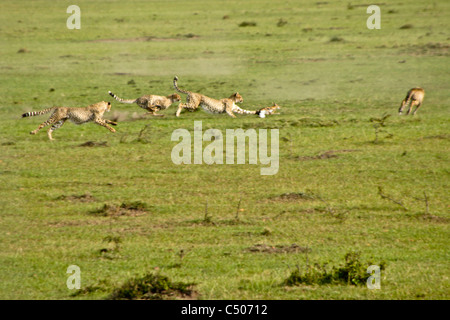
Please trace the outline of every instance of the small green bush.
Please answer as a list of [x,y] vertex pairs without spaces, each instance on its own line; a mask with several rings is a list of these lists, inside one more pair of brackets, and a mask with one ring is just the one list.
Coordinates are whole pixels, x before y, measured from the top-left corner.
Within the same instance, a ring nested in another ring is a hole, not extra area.
[[256,22],[251,22],[245,21],[241,23],[240,22],[239,27],[250,27],[248,26],[252,27],[257,25]]
[[191,296],[194,291],[190,288],[194,285],[193,283],[173,282],[167,277],[157,274],[148,274],[142,277],[129,280],[119,288],[115,289],[112,294],[107,298],[110,300],[134,300],[138,299],[145,300],[161,300],[168,298]]
[[[290,276],[285,280],[284,284],[290,286],[302,284],[309,285],[317,284],[321,285],[326,284],[339,284],[360,285],[364,285],[370,275],[367,272],[367,268],[375,263],[369,262],[360,262],[360,252],[350,252],[345,255],[345,265],[338,267],[333,267],[329,270],[326,264],[322,265],[317,264],[313,265],[307,265],[305,270],[302,271],[298,268],[292,272]],[[386,263],[383,261],[378,264],[381,270],[385,270]]]

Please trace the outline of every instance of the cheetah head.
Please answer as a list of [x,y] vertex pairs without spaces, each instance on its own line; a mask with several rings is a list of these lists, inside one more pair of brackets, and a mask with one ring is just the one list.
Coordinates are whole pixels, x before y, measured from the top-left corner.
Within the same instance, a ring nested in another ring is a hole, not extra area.
[[243,97],[237,92],[235,93],[230,97],[234,102],[239,103],[243,102]]
[[171,100],[175,102],[176,101],[181,101],[181,96],[178,94],[175,93],[170,96]]

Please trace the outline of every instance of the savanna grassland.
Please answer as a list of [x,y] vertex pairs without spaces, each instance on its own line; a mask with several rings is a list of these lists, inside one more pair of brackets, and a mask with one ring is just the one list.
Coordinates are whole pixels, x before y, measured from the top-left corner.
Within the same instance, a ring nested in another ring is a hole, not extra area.
[[[1,1],[0,5],[0,242],[0,299],[105,299],[132,278],[160,274],[175,282],[193,284],[190,299],[449,299],[449,77],[450,1],[417,2],[412,0],[381,2],[381,29],[367,29],[367,3],[334,1],[77,1],[81,11],[81,30],[66,28],[68,1]],[[195,120],[202,121],[202,129],[279,129],[279,171],[273,175],[260,175],[261,164],[173,164],[170,154],[177,142],[170,139],[174,130],[183,128],[193,132]],[[161,112],[165,117],[144,116],[145,111],[136,105],[121,104],[108,95],[109,90],[127,100],[145,94],[169,95],[175,92],[171,80],[177,74],[180,87],[216,98],[225,98],[237,91],[244,97],[243,108],[253,110],[276,103],[283,107],[278,114],[261,119],[253,115],[212,115],[201,110],[175,117],[176,104]],[[84,106],[101,101],[111,101],[112,109],[104,117],[119,121],[114,134],[94,123],[76,126],[69,122],[52,134],[56,141],[49,141],[44,128],[36,135],[28,134],[50,115],[21,119],[21,113],[56,106]],[[332,282],[289,283],[285,280],[295,272],[336,269],[345,264],[344,256],[358,251],[360,261],[386,265],[381,274],[381,290],[369,290],[364,283]],[[426,90],[424,104],[415,116],[398,116],[397,111],[409,88],[420,86]],[[81,272],[81,290],[69,290],[66,285],[69,265],[79,265]],[[159,298],[181,298],[185,295],[163,295]]]

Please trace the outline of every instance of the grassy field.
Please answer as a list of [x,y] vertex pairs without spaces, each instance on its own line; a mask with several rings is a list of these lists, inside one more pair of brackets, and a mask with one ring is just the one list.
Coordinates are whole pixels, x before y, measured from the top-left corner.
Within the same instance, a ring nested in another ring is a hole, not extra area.
[[[77,1],[81,11],[81,30],[70,30],[66,26],[68,3],[49,1],[2,1],[0,5],[0,112],[0,299],[103,299],[129,280],[149,274],[164,275],[174,282],[193,283],[194,299],[449,299],[449,289],[449,94],[450,2],[442,0],[422,3],[410,0],[381,3],[381,30],[367,29],[367,2],[253,1],[181,1]],[[279,129],[279,172],[274,175],[260,175],[262,165],[174,164],[171,159],[173,130],[182,128],[194,131],[194,121],[202,121],[202,129]],[[162,112],[166,117],[140,117],[146,112],[135,105],[120,104],[108,95],[108,89],[127,100],[145,94],[169,95],[174,92],[171,79],[177,74],[180,87],[216,98],[227,97],[237,90],[244,98],[243,108],[254,110],[275,102],[282,106],[281,113],[262,119],[249,115],[213,115],[200,111],[175,117],[176,105]],[[296,270],[309,270],[313,264],[341,267],[347,253],[357,251],[362,261],[385,262],[380,291],[346,283],[286,285],[285,280]],[[24,112],[56,106],[84,106],[104,100],[112,102],[112,110],[104,117],[119,120],[116,134],[94,124],[79,126],[68,123],[52,134],[56,141],[49,141],[44,130],[33,136],[28,133],[46,120],[48,115],[21,119]],[[416,116],[397,116],[397,109],[409,88],[421,85],[426,92],[424,104]],[[66,285],[69,265],[79,265],[81,272],[81,290],[69,290]]]

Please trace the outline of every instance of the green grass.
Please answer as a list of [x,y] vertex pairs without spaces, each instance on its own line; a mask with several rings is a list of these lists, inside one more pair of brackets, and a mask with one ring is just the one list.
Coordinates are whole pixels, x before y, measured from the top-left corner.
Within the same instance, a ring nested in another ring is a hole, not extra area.
[[[381,30],[366,29],[367,5],[363,2],[342,3],[256,1],[210,1],[206,11],[204,1],[81,1],[81,30],[67,30],[67,5],[46,1],[2,1],[0,13],[1,46],[0,119],[0,299],[104,299],[129,282],[157,272],[174,283],[193,283],[198,299],[449,299],[449,265],[448,190],[449,176],[449,104],[448,77],[450,3],[438,0],[431,4],[414,1],[381,4]],[[203,129],[278,128],[280,135],[280,167],[277,175],[260,176],[261,165],[176,165],[171,162],[172,132],[180,127],[193,131],[195,120],[202,120]],[[125,99],[147,94],[171,95],[173,75],[178,75],[180,87],[220,99],[238,91],[244,98],[243,108],[255,109],[275,102],[282,106],[281,114],[262,119],[250,116],[211,115],[201,111],[174,116],[176,105],[161,113],[166,117],[138,119],[144,111],[135,105],[120,104],[108,95],[108,89]],[[357,250],[363,261],[385,261],[380,290],[343,284],[284,285],[294,271],[311,263],[340,265],[343,256]],[[47,117],[20,118],[21,113],[57,105],[84,106],[103,100],[113,102],[112,110],[106,117],[120,117],[116,134],[93,124],[78,126],[68,123],[52,134],[56,140],[49,142],[44,129],[35,136],[28,135]],[[415,117],[397,116],[397,110],[408,89],[418,85],[427,90],[423,106]],[[66,287],[68,265],[80,266],[82,290],[77,295]],[[271,247],[296,245],[311,249],[307,252],[254,252],[247,250],[260,243]],[[391,115],[377,133],[372,118],[382,118],[386,113]],[[104,146],[80,147],[86,141],[107,142]],[[238,27],[242,22],[255,22],[254,26]],[[380,197],[379,186],[388,198]]]

